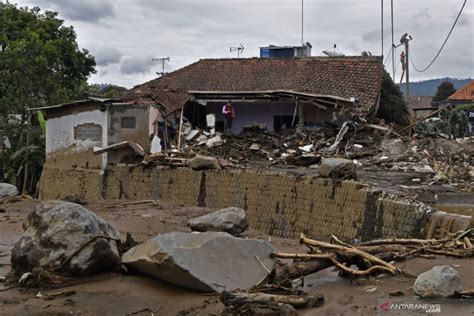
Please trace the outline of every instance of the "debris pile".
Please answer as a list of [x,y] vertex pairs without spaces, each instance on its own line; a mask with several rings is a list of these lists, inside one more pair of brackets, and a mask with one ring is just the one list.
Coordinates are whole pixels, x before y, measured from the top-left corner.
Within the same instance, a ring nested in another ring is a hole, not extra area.
[[[474,137],[454,140],[445,139],[437,133],[434,137],[403,136],[395,132],[391,127],[348,121],[339,128],[335,125],[327,125],[318,129],[286,130],[277,133],[268,131],[265,125],[253,124],[244,127],[240,135],[224,135],[214,130],[210,132],[189,129],[180,150],[176,149],[148,155],[142,163],[147,165],[152,164],[179,167],[189,166],[190,160],[197,155],[215,157],[222,168],[231,167],[244,168],[251,164],[279,167],[292,166],[318,168],[323,158],[342,158],[353,162],[353,165],[346,164],[349,169],[343,171],[343,178],[354,178],[353,166],[370,171],[384,170],[414,173],[413,182],[420,184],[449,184],[465,190],[470,190],[474,177]],[[217,169],[217,164],[215,159],[211,164],[193,169]]]
[[[296,261],[291,265],[277,265],[273,277],[273,284],[291,285],[293,281],[302,277],[333,266],[338,268],[342,276],[358,277],[382,273],[396,274],[402,272],[393,265],[390,261],[402,261],[411,257],[433,258],[437,255],[442,255],[460,258],[474,258],[472,233],[473,229],[449,235],[442,239],[388,239],[365,242],[355,246],[343,242],[333,235],[330,243],[314,240],[301,235],[300,242],[309,248],[309,252],[292,254],[286,253],[274,253],[273,257],[284,259],[292,259]],[[357,269],[350,267],[355,265]]]

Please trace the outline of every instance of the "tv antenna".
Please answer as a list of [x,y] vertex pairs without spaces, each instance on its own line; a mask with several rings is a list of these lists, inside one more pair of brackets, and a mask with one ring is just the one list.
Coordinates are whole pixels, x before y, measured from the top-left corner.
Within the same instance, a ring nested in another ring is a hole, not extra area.
[[239,47],[230,47],[230,51],[231,53],[236,52],[237,52],[237,58],[240,58],[240,54],[244,51],[244,47],[241,43]]
[[168,56],[169,57],[161,58],[153,58],[152,61],[161,61],[162,65],[162,72],[156,72],[156,74],[162,76],[166,74],[164,67],[165,65],[165,61],[170,61],[170,57]]

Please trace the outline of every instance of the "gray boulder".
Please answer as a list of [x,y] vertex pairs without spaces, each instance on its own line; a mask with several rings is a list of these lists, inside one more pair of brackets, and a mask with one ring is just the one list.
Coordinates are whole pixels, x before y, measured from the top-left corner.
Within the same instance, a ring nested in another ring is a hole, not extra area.
[[322,158],[320,163],[319,172],[322,177],[335,178],[355,178],[355,167],[354,163],[350,160],[342,158]]
[[212,169],[220,169],[220,166],[218,160],[214,157],[200,155],[196,155],[194,158],[190,159],[188,164],[191,168],[195,170]]
[[235,207],[231,207],[227,208],[221,209],[212,213],[201,216],[190,220],[188,223],[192,230],[201,232],[210,231],[220,231],[229,233],[235,236],[239,235],[243,232],[248,228],[249,224],[248,220],[246,216],[245,210]]
[[457,271],[449,266],[436,266],[429,270],[419,275],[415,281],[414,286],[414,292],[419,296],[425,298],[430,298],[449,297],[453,296],[456,292],[460,292],[462,290],[461,279]]
[[47,201],[38,205],[28,216],[23,235],[13,248],[11,258],[12,267],[18,275],[30,271],[36,268],[41,268],[74,274],[88,274],[119,266],[121,260],[118,248],[118,244],[123,241],[122,235],[110,225],[90,211],[80,205],[62,201]]
[[16,186],[6,183],[0,183],[0,198],[14,196],[18,195],[19,192]]
[[122,262],[139,271],[177,285],[207,292],[215,292],[230,291],[238,289],[245,290],[250,288],[262,281],[274,267],[275,262],[270,256],[274,251],[270,244],[263,240],[237,238],[223,232],[188,233],[178,232],[170,232],[150,239],[126,252],[122,257]]

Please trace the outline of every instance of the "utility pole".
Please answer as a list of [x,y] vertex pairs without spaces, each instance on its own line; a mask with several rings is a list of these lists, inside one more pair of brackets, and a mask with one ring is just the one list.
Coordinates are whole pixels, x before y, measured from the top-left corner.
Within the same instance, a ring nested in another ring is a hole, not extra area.
[[153,58],[152,61],[161,61],[162,65],[162,72],[156,72],[156,74],[162,76],[166,74],[164,69],[165,63],[165,61],[170,61],[170,57],[169,56],[165,58]]
[[381,0],[381,51],[382,61],[385,59],[383,59],[384,57],[384,10],[383,1],[385,0]]
[[394,37],[394,19],[393,4],[393,0],[391,0],[391,28],[392,46],[392,77],[394,81],[395,79],[395,56]]
[[[409,77],[409,41],[408,39],[405,43],[405,49],[406,59],[405,63],[406,67],[406,99],[407,104],[408,104],[410,96]],[[411,39],[411,36],[410,37]]]
[[304,46],[304,15],[304,0],[302,0],[301,3],[301,38],[302,46]]
[[402,70],[402,75],[400,80],[400,84],[403,80],[403,76],[406,72],[406,99],[407,103],[408,103],[410,95],[409,80],[409,43],[412,39],[412,37],[407,33],[406,33],[401,37],[400,42],[400,44],[392,47],[396,48],[402,45],[406,46],[405,47],[405,53],[402,52],[401,56]]

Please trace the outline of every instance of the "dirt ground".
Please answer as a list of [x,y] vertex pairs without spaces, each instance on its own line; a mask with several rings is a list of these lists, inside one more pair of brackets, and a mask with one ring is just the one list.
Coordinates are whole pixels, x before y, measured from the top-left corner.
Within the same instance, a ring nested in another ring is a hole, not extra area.
[[[3,283],[0,283],[0,315],[219,315],[223,307],[216,295],[203,293],[178,287],[147,276],[130,273],[114,272],[81,279],[69,286],[58,289],[45,289],[23,290],[18,288],[6,289]],[[441,312],[437,315],[474,315],[474,302],[467,300],[422,300],[416,297],[411,288],[416,276],[436,265],[452,265],[461,275],[464,290],[474,289],[474,259],[456,259],[440,257],[432,260],[417,258],[396,264],[406,272],[407,276],[356,279],[355,280],[342,279],[332,267],[305,278],[304,288],[311,293],[323,293],[326,301],[322,307],[313,309],[299,310],[301,315],[416,315],[427,311],[413,310],[384,310],[379,306],[386,303],[421,304],[440,304]],[[86,207],[95,212],[114,226],[122,233],[130,232],[135,240],[142,241],[158,234],[173,231],[190,231],[185,224],[188,219],[210,212],[210,209],[172,205],[159,202],[158,206],[148,203],[127,205],[125,201],[109,201],[89,202]],[[0,206],[0,276],[5,276],[10,270],[10,249],[22,234],[22,224],[29,212],[39,201],[25,201]],[[244,236],[267,239],[278,251],[306,251],[295,241],[275,238],[250,230]],[[36,297],[39,291],[42,295],[62,290],[75,290],[75,294],[65,297],[48,300]],[[395,291],[401,291],[404,295],[395,297],[388,294]]]

